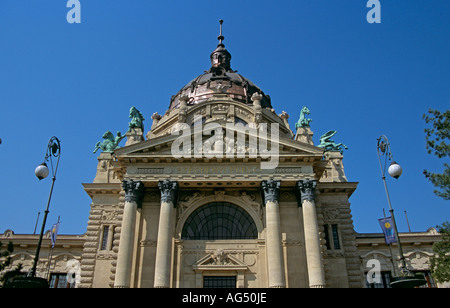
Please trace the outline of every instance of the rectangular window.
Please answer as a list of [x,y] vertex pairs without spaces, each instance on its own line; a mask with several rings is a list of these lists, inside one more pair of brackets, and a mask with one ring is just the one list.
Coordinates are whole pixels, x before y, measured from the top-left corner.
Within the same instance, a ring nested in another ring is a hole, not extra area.
[[334,246],[334,249],[340,249],[340,244],[338,230],[338,225],[334,224],[332,226],[332,234]]
[[113,250],[114,240],[115,232],[115,228],[114,226],[110,226],[111,232],[112,230],[111,234],[112,233],[110,246],[110,250]]
[[206,288],[236,288],[236,276],[204,276],[203,279],[203,287]]
[[106,250],[108,246],[108,242],[109,226],[105,226],[103,227],[102,238],[100,250]]
[[[391,288],[390,283],[391,278],[391,274],[390,271],[382,271],[381,274],[381,279],[380,283],[373,283],[369,284],[367,280],[366,278],[366,288]],[[365,273],[365,277],[367,277],[367,273]]]
[[324,231],[326,244],[325,243],[327,250],[330,250],[331,249],[329,237],[329,227],[328,229],[329,225],[327,224],[325,224],[324,227]]
[[73,288],[75,287],[75,283],[69,283],[67,280],[67,273],[51,273],[49,284],[49,287],[52,288]]

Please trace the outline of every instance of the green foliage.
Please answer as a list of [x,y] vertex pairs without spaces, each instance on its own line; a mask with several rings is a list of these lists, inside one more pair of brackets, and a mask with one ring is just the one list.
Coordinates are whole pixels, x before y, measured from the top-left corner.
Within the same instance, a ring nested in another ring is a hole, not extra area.
[[431,271],[432,275],[437,281],[442,282],[450,282],[450,223],[447,221],[440,226],[437,226],[438,232],[442,234],[442,241],[437,242],[433,244],[434,255],[431,259]]
[[12,241],[11,243],[10,241],[6,247],[6,250],[2,251],[2,244],[0,241],[0,259],[4,259],[2,260],[0,260],[0,272],[10,265],[11,261],[10,253],[11,254],[14,250]]
[[[12,254],[14,250],[13,243],[11,242],[10,241],[6,247],[6,250],[3,251],[3,247],[1,241],[0,243],[0,272],[1,272],[11,264],[11,259],[10,255]],[[12,278],[21,274],[21,271],[23,267],[21,263],[19,263],[16,267],[15,269],[5,272],[3,274],[0,278],[0,286],[4,286],[5,282]]]
[[[428,109],[428,115],[424,113],[423,118],[427,124],[432,124],[431,128],[427,128],[424,130],[426,134],[426,147],[429,154],[433,154],[441,158],[445,158],[450,156],[450,145],[448,142],[450,139],[450,109],[442,113],[438,110]],[[444,169],[443,173],[434,173],[424,169],[424,174],[437,189],[433,192],[438,196],[443,198],[446,200],[450,200],[450,167],[448,163],[444,163]]]

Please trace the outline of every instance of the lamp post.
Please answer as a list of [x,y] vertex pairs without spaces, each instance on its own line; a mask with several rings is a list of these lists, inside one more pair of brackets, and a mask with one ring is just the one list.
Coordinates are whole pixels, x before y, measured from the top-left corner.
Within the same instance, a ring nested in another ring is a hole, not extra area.
[[[394,161],[390,146],[388,139],[384,134],[377,139],[377,152],[384,185],[389,205],[389,209],[394,227],[395,236],[397,240],[401,264],[400,277],[394,277],[391,282],[391,286],[394,287],[405,288],[423,285],[426,281],[423,276],[418,276],[413,274],[407,269],[402,247],[398,232],[393,209],[392,207],[386,182],[385,173],[388,160],[391,161],[388,170],[388,174],[397,180],[402,174],[402,169],[400,165]],[[384,156],[384,168],[380,158]]]
[[[54,184],[56,179],[56,175],[59,163],[61,149],[60,142],[57,138],[53,136],[50,140],[48,144],[44,160],[35,170],[35,174],[40,181],[45,178],[49,175],[50,171],[48,167],[47,162],[51,163],[50,164],[52,175],[52,182],[49,196],[46,209],[44,213],[44,216],[40,234],[34,259],[33,266],[29,274],[29,277],[35,277],[38,260],[46,223],[47,218],[49,211],[49,207],[52,195]],[[56,165],[54,166],[53,162],[53,158],[56,158]]]

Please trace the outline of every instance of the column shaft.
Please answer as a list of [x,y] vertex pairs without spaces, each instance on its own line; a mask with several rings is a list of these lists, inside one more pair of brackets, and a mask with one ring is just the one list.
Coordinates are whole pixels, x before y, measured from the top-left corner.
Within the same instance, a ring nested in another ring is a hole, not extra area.
[[270,288],[284,288],[286,285],[285,279],[284,262],[282,246],[282,241],[279,211],[278,200],[280,181],[268,180],[270,181],[262,181],[261,187],[264,197],[264,202],[266,210],[266,250],[267,256],[268,278],[268,283]]
[[320,288],[325,287],[325,283],[322,259],[320,247],[320,239],[318,227],[317,220],[315,205],[314,201],[303,200],[302,204],[303,214],[303,218],[305,237],[305,246],[307,258],[308,271],[309,283],[310,287],[315,288]]
[[129,288],[130,284],[132,264],[133,247],[134,242],[135,230],[137,203],[135,202],[125,202],[123,217],[122,221],[121,234],[117,261],[115,283],[115,288]]
[[161,206],[158,230],[158,234],[156,254],[155,269],[155,277],[154,288],[166,288],[170,287],[171,258],[172,248],[172,222],[173,202],[161,202]]
[[274,288],[285,288],[285,278],[282,245],[282,241],[280,225],[279,210],[277,201],[266,201],[266,231],[267,241],[266,239],[269,283],[269,287]]
[[314,191],[317,184],[316,181],[308,180],[304,180],[297,183],[297,189],[301,196],[301,201],[303,216],[303,220],[305,240],[305,245],[309,282],[309,286],[312,288],[321,288],[325,287],[325,278],[320,244],[320,240],[314,196]]
[[155,266],[155,273],[154,288],[169,288],[171,279],[170,275],[171,273],[172,249],[173,223],[173,215],[174,205],[177,199],[178,185],[176,181],[165,180],[163,181],[159,181],[158,186],[161,192],[161,203],[157,242]]
[[125,202],[123,214],[119,247],[116,270],[115,283],[115,288],[129,288],[131,283],[131,275],[133,260],[134,244],[137,208],[144,194],[144,184],[141,182],[135,182],[131,180],[129,181],[122,181],[122,187],[125,192]]

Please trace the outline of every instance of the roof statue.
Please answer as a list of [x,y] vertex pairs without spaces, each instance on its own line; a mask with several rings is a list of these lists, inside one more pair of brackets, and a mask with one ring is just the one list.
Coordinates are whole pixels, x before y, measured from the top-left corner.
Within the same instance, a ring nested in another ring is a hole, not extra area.
[[126,136],[122,136],[122,134],[118,131],[116,135],[116,137],[109,131],[108,131],[104,133],[103,138],[103,142],[97,142],[94,149],[93,153],[95,153],[100,149],[104,152],[110,153],[114,151],[118,146],[120,142]]
[[298,121],[295,126],[297,128],[303,127],[306,126],[310,126],[309,123],[312,122],[312,119],[308,118],[305,116],[310,114],[310,110],[305,106],[301,109],[300,117]]
[[135,107],[134,106],[130,108],[129,118],[130,116],[131,120],[129,124],[129,129],[136,128],[141,128],[143,131],[144,129],[143,121],[145,120],[143,116],[139,110]]
[[348,147],[342,143],[336,143],[330,139],[337,133],[337,131],[331,130],[326,133],[320,137],[320,143],[318,147],[322,148],[326,151],[338,151],[342,154],[343,152],[342,146],[344,149],[348,149]]

